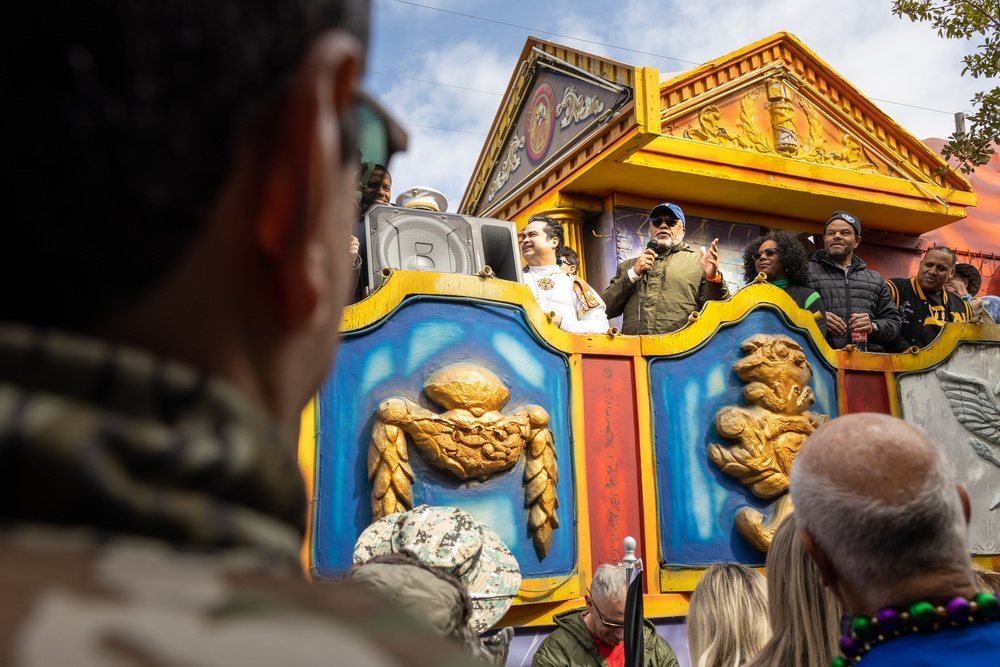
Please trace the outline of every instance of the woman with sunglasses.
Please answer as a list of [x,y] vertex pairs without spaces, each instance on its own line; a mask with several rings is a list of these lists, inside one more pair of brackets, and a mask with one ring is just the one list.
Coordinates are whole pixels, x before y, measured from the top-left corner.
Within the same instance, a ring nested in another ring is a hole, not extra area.
[[817,324],[822,334],[826,335],[825,309],[820,295],[809,286],[809,274],[807,260],[804,250],[798,241],[782,231],[772,231],[767,234],[753,239],[743,252],[744,280],[747,284],[752,283],[760,273],[766,274],[766,281],[786,291],[799,307],[818,315]]

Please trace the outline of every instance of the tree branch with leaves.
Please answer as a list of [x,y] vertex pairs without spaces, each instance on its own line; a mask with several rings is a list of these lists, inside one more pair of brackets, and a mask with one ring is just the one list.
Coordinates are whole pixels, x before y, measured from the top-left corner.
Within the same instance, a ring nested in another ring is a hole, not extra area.
[[[899,17],[906,17],[915,22],[928,22],[936,29],[939,36],[946,39],[982,40],[973,53],[964,57],[963,76],[967,74],[976,79],[986,79],[1000,76],[1000,0],[893,0],[892,13]],[[987,163],[996,150],[994,144],[1000,140],[1000,85],[990,90],[976,93],[971,101],[975,113],[965,116],[969,124],[966,131],[957,131],[951,135],[942,150],[942,155],[947,159],[955,159],[963,173],[971,173],[976,167]]]

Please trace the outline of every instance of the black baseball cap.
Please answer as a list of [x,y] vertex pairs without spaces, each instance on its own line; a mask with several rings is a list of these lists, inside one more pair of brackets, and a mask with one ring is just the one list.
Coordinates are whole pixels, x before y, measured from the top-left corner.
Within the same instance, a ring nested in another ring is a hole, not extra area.
[[860,236],[861,228],[860,219],[853,215],[845,211],[840,210],[834,212],[824,225],[824,234],[829,224],[837,220],[841,220],[849,224],[854,229],[856,236]]

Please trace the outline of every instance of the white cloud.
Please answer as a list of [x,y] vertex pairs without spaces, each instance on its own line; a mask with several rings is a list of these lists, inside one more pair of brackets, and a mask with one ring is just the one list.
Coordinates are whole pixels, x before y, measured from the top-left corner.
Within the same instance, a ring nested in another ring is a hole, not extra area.
[[[603,0],[560,0],[550,3],[522,0],[416,0],[425,4],[491,20],[479,20],[389,0],[374,0],[373,37],[369,68],[380,73],[369,75],[368,82],[388,108],[408,127],[411,149],[391,164],[395,193],[410,185],[427,185],[444,191],[454,212],[468,182],[502,98],[461,88],[504,93],[528,34],[638,66],[651,66],[665,73],[690,68],[692,64],[601,45],[612,45],[699,63],[715,59],[779,31],[789,31],[917,138],[946,137],[954,130],[953,112],[967,110],[974,91],[992,84],[961,77],[961,57],[975,46],[967,42],[941,40],[930,26],[892,17],[889,0],[765,0],[756,4],[728,0],[702,0],[698,3],[673,0],[622,0],[614,6]],[[446,83],[453,87],[414,82],[400,77]],[[578,41],[548,33],[576,36],[599,44]],[[893,102],[947,112],[919,110]]]

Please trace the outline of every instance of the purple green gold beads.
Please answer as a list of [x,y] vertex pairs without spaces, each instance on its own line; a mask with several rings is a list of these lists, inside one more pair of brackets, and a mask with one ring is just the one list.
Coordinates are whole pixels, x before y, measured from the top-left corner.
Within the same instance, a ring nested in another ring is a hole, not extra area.
[[945,608],[949,619],[956,623],[963,624],[971,621],[972,606],[969,600],[962,597],[955,597],[946,604]]
[[910,617],[914,624],[920,629],[925,630],[931,628],[938,619],[937,609],[930,602],[918,602],[911,606],[909,610]]
[[987,592],[980,592],[973,598],[973,602],[977,605],[980,614],[983,618],[990,619],[1000,618],[1000,602],[994,594]]
[[869,641],[878,636],[878,628],[872,621],[872,619],[866,616],[857,616],[853,619],[852,626],[852,630],[858,638],[865,642]]
[[891,608],[884,608],[878,612],[876,618],[879,625],[885,632],[894,632],[900,630],[903,625],[903,621],[899,612]]

